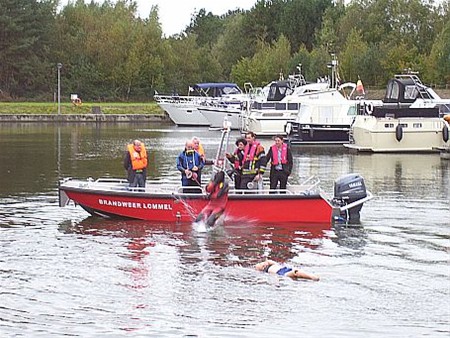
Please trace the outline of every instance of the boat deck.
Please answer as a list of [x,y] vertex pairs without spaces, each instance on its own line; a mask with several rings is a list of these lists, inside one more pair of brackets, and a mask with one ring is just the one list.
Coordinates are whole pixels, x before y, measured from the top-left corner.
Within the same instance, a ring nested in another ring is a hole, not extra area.
[[[60,182],[60,188],[64,189],[89,190],[92,192],[112,193],[133,194],[159,196],[173,195],[191,197],[205,197],[206,193],[203,187],[197,187],[198,191],[195,191],[196,187],[184,187],[180,185],[179,181],[175,182],[166,180],[147,180],[145,188],[137,187],[136,188],[130,187],[127,179],[105,178],[100,178],[96,180],[89,178],[86,180],[67,178]],[[295,197],[302,196],[317,196],[322,194],[319,185],[320,181],[317,177],[312,176],[300,184],[296,185],[288,185],[286,189],[280,189],[270,190],[265,183],[263,189],[243,190],[239,190],[232,188],[229,191],[229,196],[241,196],[245,193],[246,197],[266,195],[274,196],[274,194],[284,195],[286,197],[291,196]],[[183,192],[183,188],[187,188],[194,189],[195,192],[187,193]]]

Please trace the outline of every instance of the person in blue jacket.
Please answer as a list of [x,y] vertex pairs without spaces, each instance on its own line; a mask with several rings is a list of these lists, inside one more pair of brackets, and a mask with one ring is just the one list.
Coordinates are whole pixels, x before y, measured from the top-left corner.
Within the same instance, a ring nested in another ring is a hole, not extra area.
[[183,193],[201,193],[201,172],[204,166],[204,162],[200,154],[194,150],[194,145],[192,141],[187,141],[185,145],[185,149],[181,152],[177,158],[177,169],[181,172],[181,176],[182,186],[187,188],[183,188]]

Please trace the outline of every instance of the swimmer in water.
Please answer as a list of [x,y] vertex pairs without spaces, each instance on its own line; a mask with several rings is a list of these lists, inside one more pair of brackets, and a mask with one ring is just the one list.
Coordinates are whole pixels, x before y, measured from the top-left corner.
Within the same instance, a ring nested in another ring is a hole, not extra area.
[[307,279],[315,281],[319,281],[320,278],[318,276],[308,273],[304,272],[304,271],[297,268],[293,268],[282,265],[272,260],[266,260],[255,265],[255,270],[266,272],[272,274],[277,274],[277,275],[289,277],[293,279],[297,279],[299,278],[303,279]]

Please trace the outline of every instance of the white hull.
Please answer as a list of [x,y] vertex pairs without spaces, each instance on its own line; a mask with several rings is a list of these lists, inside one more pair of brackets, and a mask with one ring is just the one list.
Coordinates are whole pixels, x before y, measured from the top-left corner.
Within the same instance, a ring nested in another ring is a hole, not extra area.
[[295,120],[297,113],[283,114],[279,112],[280,116],[272,116],[275,114],[268,114],[265,116],[254,117],[250,117],[244,118],[244,124],[242,129],[245,133],[247,131],[251,131],[257,134],[257,136],[273,136],[278,134],[282,135],[286,135],[285,127],[287,123]]
[[[321,91],[297,93],[292,95],[286,96],[281,102],[267,102],[259,104],[253,104],[252,108],[243,116],[242,131],[252,131],[259,135],[269,136],[279,134],[286,135],[286,123],[297,120],[303,104],[312,105],[320,104],[320,102],[327,101],[337,105],[348,101],[337,89],[325,89]],[[308,86],[302,86],[303,89]]]
[[199,107],[198,109],[208,122],[211,128],[222,128],[225,118],[231,123],[231,129],[240,129],[240,116],[241,110],[238,108],[232,108],[208,107]]
[[159,102],[158,105],[165,111],[166,111],[170,118],[176,125],[187,126],[209,126],[210,124],[206,118],[201,113],[197,108],[197,106],[191,103],[165,103]]
[[[372,116],[360,115],[355,118],[352,130],[351,143],[343,146],[360,151],[377,152],[437,152],[439,148],[449,144],[449,142],[444,142],[443,135],[444,121],[439,118],[403,118],[399,119],[385,118],[377,118]],[[402,136],[400,140],[397,140],[396,128],[400,123],[402,126]]]

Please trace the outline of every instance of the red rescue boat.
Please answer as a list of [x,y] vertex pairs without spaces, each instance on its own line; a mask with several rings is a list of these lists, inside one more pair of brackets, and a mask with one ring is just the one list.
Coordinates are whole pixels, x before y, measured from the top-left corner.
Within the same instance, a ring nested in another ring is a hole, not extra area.
[[[225,211],[225,220],[276,224],[285,223],[331,223],[336,220],[348,222],[358,222],[363,203],[373,197],[365,188],[364,178],[357,174],[347,174],[335,181],[334,194],[333,198],[327,198],[321,190],[317,178],[311,177],[300,185],[288,185],[286,190],[257,189],[253,190],[230,190]],[[59,196],[60,206],[65,206],[71,200],[91,214],[106,217],[119,217],[164,222],[192,222],[208,202],[208,196],[202,188],[198,187],[198,193],[184,193],[181,185],[159,181],[148,181],[145,188],[130,188],[127,181],[122,179],[107,179],[94,179],[82,180],[66,179],[60,182],[59,189]],[[222,132],[222,136],[217,154],[215,171],[224,169],[223,154],[227,147],[229,132],[229,125]]]
[[[208,203],[207,194],[199,188],[199,193],[183,193],[181,186],[170,184],[148,182],[145,188],[129,188],[126,180],[115,179],[81,180],[66,179],[60,183],[59,190],[60,206],[65,206],[71,200],[91,214],[106,217],[121,217],[144,220],[168,222],[192,222],[198,214]],[[330,223],[335,219],[354,220],[359,220],[359,212],[364,202],[372,197],[365,189],[363,178],[356,174],[345,175],[344,183],[355,197],[349,197],[349,193],[342,193],[330,200],[325,197],[318,186],[318,180],[311,179],[300,185],[289,185],[285,191],[256,190],[243,192],[238,190],[230,190],[226,210],[226,219],[236,221],[243,220],[251,222],[279,224],[280,223]],[[342,185],[342,178],[335,183]]]

